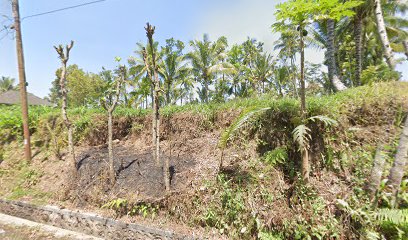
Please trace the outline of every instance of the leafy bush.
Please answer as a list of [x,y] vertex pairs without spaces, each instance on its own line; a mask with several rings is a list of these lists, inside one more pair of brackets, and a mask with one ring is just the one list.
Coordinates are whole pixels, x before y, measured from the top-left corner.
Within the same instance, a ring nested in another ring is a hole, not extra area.
[[[11,106],[0,106],[0,143],[8,142],[14,139],[21,138],[23,133],[22,125],[23,125],[21,114],[21,107],[17,105]],[[39,119],[43,116],[55,110],[49,107],[39,106],[31,106],[29,109],[29,119],[30,133],[35,132]]]
[[114,210],[117,216],[129,215],[131,216],[140,215],[146,218],[146,217],[150,215],[153,219],[156,215],[159,208],[150,203],[140,203],[134,204],[130,203],[127,199],[117,198],[119,199],[114,199],[108,202],[101,207],[101,208]]
[[401,76],[399,72],[394,71],[387,66],[386,64],[382,63],[382,64],[374,66],[369,66],[364,70],[362,71],[361,76],[361,80],[362,84],[370,84],[378,82],[382,82],[399,80]]
[[249,238],[254,232],[257,232],[257,227],[256,220],[251,213],[251,209],[246,202],[246,194],[245,189],[241,189],[238,185],[234,185],[233,181],[225,175],[221,174],[217,176],[217,182],[213,187],[217,188],[216,195],[213,202],[206,206],[198,220],[201,225],[212,227],[219,229],[220,233],[226,234],[235,239]]
[[280,164],[286,161],[287,161],[288,157],[287,148],[285,147],[278,147],[271,151],[266,152],[263,157],[262,159],[266,162],[273,166],[277,164]]

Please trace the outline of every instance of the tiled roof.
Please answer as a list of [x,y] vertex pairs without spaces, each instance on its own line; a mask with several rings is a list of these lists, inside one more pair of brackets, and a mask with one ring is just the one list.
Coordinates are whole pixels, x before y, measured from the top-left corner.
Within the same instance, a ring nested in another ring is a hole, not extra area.
[[[0,94],[0,104],[18,104],[21,102],[20,99],[20,92],[16,90],[12,90],[1,93]],[[29,105],[39,105],[52,106],[52,105],[49,101],[36,96],[30,93],[27,93],[27,100]]]

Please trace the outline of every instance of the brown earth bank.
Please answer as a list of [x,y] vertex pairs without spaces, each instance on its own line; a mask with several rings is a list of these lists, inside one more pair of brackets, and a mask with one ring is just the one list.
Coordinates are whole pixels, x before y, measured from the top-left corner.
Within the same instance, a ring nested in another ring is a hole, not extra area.
[[[34,200],[41,197],[47,202],[70,208],[82,208],[131,222],[141,222],[160,227],[165,226],[186,233],[198,233],[213,239],[227,238],[244,239],[257,238],[260,231],[294,231],[295,224],[321,226],[326,236],[337,234],[342,239],[354,239],[353,230],[348,218],[344,217],[336,205],[336,199],[345,199],[351,196],[357,184],[362,186],[371,168],[372,153],[379,142],[391,143],[397,139],[400,129],[397,123],[406,115],[408,99],[406,95],[370,101],[359,105],[345,104],[337,119],[339,124],[329,129],[318,123],[311,124],[312,138],[310,151],[312,166],[310,182],[305,185],[297,178],[300,165],[300,156],[293,143],[291,132],[297,120],[288,113],[270,110],[241,129],[223,153],[218,146],[221,133],[239,114],[241,110],[233,109],[219,112],[210,118],[197,114],[181,113],[162,118],[161,131],[161,143],[162,161],[166,158],[170,159],[171,191],[165,192],[162,169],[154,164],[151,156],[151,117],[127,118],[116,118],[114,122],[114,155],[118,179],[114,186],[109,184],[107,170],[108,154],[104,118],[96,119],[86,138],[76,147],[77,157],[78,178],[74,179],[69,174],[69,164],[62,150],[62,161],[40,146],[34,150],[33,171],[41,173],[33,182],[25,181],[20,186],[35,188],[38,194],[27,194],[17,198],[24,200]],[[262,159],[263,153],[286,146],[287,160],[272,165]],[[6,146],[10,159],[22,159],[22,148],[15,143]],[[5,172],[19,165],[15,161],[5,161],[0,165]],[[225,166],[219,171],[218,166],[222,154]],[[1,184],[10,184],[13,179],[1,178]],[[13,196],[13,189],[1,192],[6,196]],[[47,193],[44,198],[40,193]]]

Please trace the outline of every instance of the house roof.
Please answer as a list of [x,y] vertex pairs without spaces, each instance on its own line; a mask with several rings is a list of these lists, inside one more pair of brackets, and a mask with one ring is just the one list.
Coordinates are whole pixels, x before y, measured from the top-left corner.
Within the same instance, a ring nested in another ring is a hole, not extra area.
[[[20,92],[16,90],[10,90],[3,93],[0,93],[0,104],[19,104],[21,103],[20,98]],[[36,96],[32,94],[27,92],[27,100],[29,105],[37,105],[52,106],[52,105],[49,101]]]

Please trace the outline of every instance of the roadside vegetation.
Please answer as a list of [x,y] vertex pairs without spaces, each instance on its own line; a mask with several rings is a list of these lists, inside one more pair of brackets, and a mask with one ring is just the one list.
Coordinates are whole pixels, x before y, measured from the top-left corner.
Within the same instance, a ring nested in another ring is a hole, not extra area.
[[[123,65],[117,57],[118,67],[112,70],[102,68],[100,73],[87,72],[76,65],[68,65],[69,51],[75,51],[72,43],[55,47],[62,64],[56,73],[48,98],[56,107],[30,107],[29,112],[34,157],[32,162],[22,161],[22,125],[19,106],[0,106],[0,194],[6,198],[32,201],[39,204],[51,202],[77,207],[94,208],[118,218],[141,219],[151,224],[164,223],[171,225],[178,224],[189,229],[200,229],[201,234],[234,239],[408,239],[408,181],[407,177],[408,155],[408,85],[395,70],[399,53],[406,53],[407,20],[400,17],[408,8],[405,2],[385,1],[290,0],[277,6],[276,21],[270,29],[280,37],[275,44],[276,56],[271,55],[258,40],[249,38],[244,43],[229,45],[226,36],[211,41],[208,35],[186,43],[170,37],[164,44],[154,41],[156,26],[146,23],[146,43],[137,43],[133,54]],[[305,61],[305,48],[325,50],[324,64],[314,64]],[[3,77],[0,81],[1,91],[13,90],[13,79]]]
[[[130,215],[139,215],[148,219],[166,218],[188,223],[191,227],[198,226],[215,228],[233,238],[248,238],[255,235],[267,239],[274,237],[289,238],[295,236],[300,238],[321,236],[325,238],[344,235],[387,234],[392,237],[405,231],[404,212],[382,211],[391,207],[391,196],[386,184],[387,175],[391,167],[404,117],[408,95],[408,85],[404,83],[390,82],[355,88],[332,95],[310,97],[306,116],[323,116],[336,120],[337,124],[326,126],[318,121],[307,123],[311,135],[309,149],[311,156],[310,183],[302,183],[297,142],[292,138],[292,131],[301,122],[299,112],[299,100],[290,97],[282,98],[271,93],[257,97],[232,100],[224,103],[196,104],[163,107],[160,112],[162,116],[177,125],[177,116],[195,116],[202,121],[194,123],[196,132],[216,132],[220,134],[214,139],[221,143],[223,135],[231,124],[252,109],[268,109],[252,116],[230,135],[223,154],[224,166],[218,169],[221,153],[215,157],[215,172],[200,180],[200,185],[187,190],[183,195],[169,194],[165,204],[162,198],[133,199],[132,195],[124,195],[101,201],[91,200],[89,204],[115,210],[117,216]],[[64,136],[65,132],[59,109],[40,107],[31,109],[33,138],[41,153],[42,162],[33,165],[22,162],[14,152],[16,148],[15,140],[22,136],[21,130],[13,132],[20,124],[18,107],[2,107],[2,112],[9,120],[1,128],[11,143],[2,143],[3,158],[8,167],[2,170],[2,194],[10,199],[29,199],[39,203],[61,197],[60,192],[48,193],[38,185],[46,171],[43,166],[62,163],[57,158],[64,159],[67,143]],[[67,111],[75,127],[75,145],[82,146],[103,144],[107,138],[107,124],[104,109],[76,108]],[[113,123],[128,122],[132,124],[118,125],[117,131],[126,133],[116,139],[135,138],[145,139],[149,132],[148,122],[140,120],[150,118],[149,110],[137,111],[127,108],[119,108],[114,112]],[[386,142],[386,162],[378,190],[373,201],[365,189],[377,147],[382,142]],[[404,179],[398,198],[398,208],[404,209],[407,204],[407,183]],[[226,111],[233,112],[225,126],[223,116]],[[166,133],[165,138],[186,134],[183,129],[181,133]],[[387,128],[390,134],[386,137],[381,128]],[[212,151],[219,151],[219,145],[213,147]],[[168,131],[167,124],[163,130]],[[43,157],[48,155],[48,161]],[[97,139],[91,140],[96,135]]]

